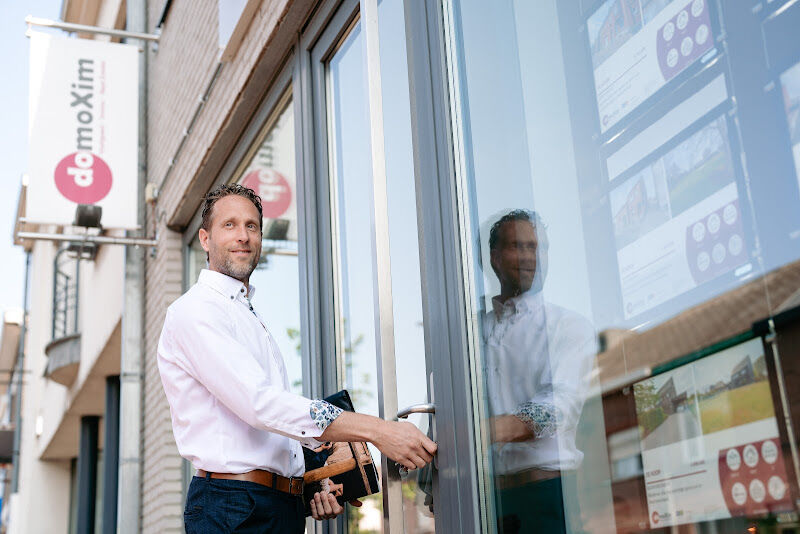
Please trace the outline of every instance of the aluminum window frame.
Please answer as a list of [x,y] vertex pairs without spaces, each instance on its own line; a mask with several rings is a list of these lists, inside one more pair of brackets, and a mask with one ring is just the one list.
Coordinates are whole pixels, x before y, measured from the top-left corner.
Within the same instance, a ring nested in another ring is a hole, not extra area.
[[439,451],[438,499],[436,525],[440,531],[481,532],[495,529],[482,508],[480,489],[483,468],[478,457],[474,407],[475,387],[471,370],[469,320],[465,289],[468,283],[462,251],[462,232],[458,220],[462,216],[456,172],[456,145],[452,128],[446,56],[446,20],[443,2],[423,2],[404,0],[415,176],[417,186],[423,289],[423,305],[426,351],[432,357]]

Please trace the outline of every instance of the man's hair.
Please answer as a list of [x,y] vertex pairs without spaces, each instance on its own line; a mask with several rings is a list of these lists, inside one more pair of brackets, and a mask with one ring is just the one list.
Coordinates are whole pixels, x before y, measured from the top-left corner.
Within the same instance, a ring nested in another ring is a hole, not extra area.
[[213,209],[216,202],[222,198],[231,195],[237,195],[245,198],[251,201],[257,209],[259,216],[259,224],[261,229],[263,224],[262,220],[263,214],[261,200],[254,190],[239,184],[224,184],[217,187],[205,195],[203,199],[204,203],[202,213],[202,220],[201,227],[207,231],[210,227]]
[[498,245],[500,237],[500,232],[503,226],[509,223],[519,221],[525,221],[530,223],[536,231],[538,236],[546,247],[546,226],[537,212],[532,210],[519,209],[515,209],[504,215],[492,225],[489,235],[489,246],[490,250],[495,250]]

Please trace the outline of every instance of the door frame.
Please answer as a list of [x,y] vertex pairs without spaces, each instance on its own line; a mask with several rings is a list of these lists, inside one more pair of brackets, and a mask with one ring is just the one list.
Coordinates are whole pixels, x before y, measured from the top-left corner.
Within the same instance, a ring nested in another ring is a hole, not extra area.
[[[476,450],[473,377],[469,357],[469,318],[467,312],[458,201],[445,52],[444,12],[441,3],[404,0],[407,55],[422,291],[423,324],[426,358],[435,394],[436,413],[430,424],[439,447],[437,458],[438,476],[434,478],[435,525],[439,532],[482,532],[479,481],[482,468]],[[296,58],[295,96],[296,130],[301,141],[298,159],[298,181],[305,185],[302,196],[307,228],[306,239],[308,272],[302,276],[309,298],[309,330],[310,344],[318,349],[312,353],[312,395],[326,395],[339,389],[340,382],[336,356],[337,347],[341,346],[335,322],[337,272],[329,164],[328,126],[329,122],[325,65],[357,19],[361,21],[366,51],[373,192],[371,200],[377,369],[380,417],[395,419],[397,407],[386,189],[386,172],[383,143],[382,111],[377,7],[379,0],[334,0],[321,3],[299,37]],[[384,532],[403,532],[402,484],[395,467],[383,460],[381,468],[384,497]],[[341,519],[330,531],[346,528]]]
[[488,529],[481,522],[480,480],[483,469],[477,453],[477,421],[474,408],[475,374],[471,372],[469,355],[470,323],[465,291],[468,281],[464,279],[463,236],[461,231],[458,190],[456,186],[455,149],[452,131],[445,46],[446,21],[442,3],[404,0],[414,161],[423,288],[423,310],[426,350],[431,360],[436,409],[435,419],[438,445],[438,485],[436,525],[440,532],[479,532]]

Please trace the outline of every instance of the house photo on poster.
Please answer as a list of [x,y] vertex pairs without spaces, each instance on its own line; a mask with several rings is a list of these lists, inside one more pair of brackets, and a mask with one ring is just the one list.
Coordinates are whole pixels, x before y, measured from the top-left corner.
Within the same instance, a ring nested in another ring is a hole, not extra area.
[[615,180],[609,195],[611,214],[617,251],[618,271],[624,315],[627,320],[749,263],[749,253],[744,234],[735,169],[729,139],[728,125],[724,116],[718,116],[698,128],[686,138],[647,162],[632,176]]
[[741,516],[762,516],[793,509],[777,421],[761,338],[756,338],[635,384],[634,395],[640,438],[648,510],[651,528]]
[[688,67],[715,47],[708,0],[606,0],[587,18],[586,25],[593,67],[600,131],[604,133]]

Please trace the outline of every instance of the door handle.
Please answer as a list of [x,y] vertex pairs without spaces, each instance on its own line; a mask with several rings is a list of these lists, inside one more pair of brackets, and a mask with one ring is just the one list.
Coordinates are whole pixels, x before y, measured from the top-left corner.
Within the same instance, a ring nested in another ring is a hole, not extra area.
[[435,414],[435,405],[431,403],[425,403],[419,404],[412,405],[398,412],[397,419],[406,419],[409,415],[417,413]]
[[[409,406],[397,413],[397,419],[406,419],[409,415],[417,413],[435,415],[435,405],[431,403],[423,403]],[[398,464],[398,471],[402,478],[408,475],[408,469]]]

